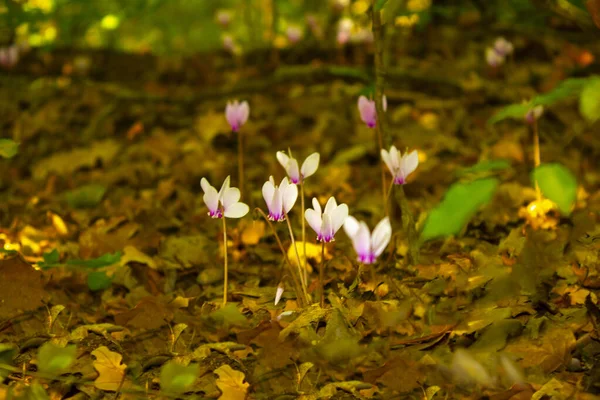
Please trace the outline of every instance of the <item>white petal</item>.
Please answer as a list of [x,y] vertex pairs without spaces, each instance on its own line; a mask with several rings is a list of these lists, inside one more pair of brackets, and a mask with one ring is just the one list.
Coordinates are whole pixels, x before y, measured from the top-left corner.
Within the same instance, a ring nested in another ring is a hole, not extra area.
[[225,113],[226,119],[228,123],[232,126],[236,125],[235,110],[234,105],[230,102],[228,102],[226,106]]
[[403,156],[401,162],[402,166],[401,167],[404,177],[406,177],[410,174],[417,168],[419,160],[417,150],[415,150],[410,153]]
[[263,184],[262,191],[263,197],[266,203],[268,208],[270,209],[274,194],[275,190],[275,188],[272,182],[268,181]]
[[240,105],[238,109],[238,116],[240,124],[244,124],[247,122],[249,115],[249,105],[247,101],[243,101]]
[[303,163],[301,169],[302,178],[306,178],[314,174],[318,168],[320,160],[320,154],[316,152],[308,156]]
[[389,152],[390,156],[390,162],[392,166],[393,171],[397,171],[400,167],[401,154],[400,153],[394,145],[392,145]]
[[244,203],[240,202],[233,204],[226,208],[224,212],[224,216],[228,218],[240,218],[246,215],[249,211],[249,206]]
[[219,197],[218,193],[214,187],[210,186],[211,187],[208,187],[203,196],[203,199],[209,210],[213,212],[217,210],[218,209]]
[[312,202],[313,207],[316,212],[320,215],[321,215],[322,211],[319,203],[316,197],[313,197]]
[[321,229],[321,234],[324,239],[324,241],[329,242],[333,237],[334,233],[331,219],[330,215],[326,214],[323,214],[323,217]]
[[296,159],[294,158],[290,158],[290,159],[287,166],[286,171],[292,181],[292,182],[297,183],[300,181],[300,175],[298,163]]
[[371,236],[368,227],[365,222],[361,221],[358,226],[358,230],[355,235],[352,239],[354,249],[359,256],[368,256],[371,251]]
[[286,169],[286,173],[287,171],[287,167],[290,159],[289,156],[282,151],[278,151],[276,154],[276,157],[279,162],[284,169]]
[[321,228],[322,222],[320,213],[312,209],[307,209],[305,212],[305,218],[308,223],[311,227],[317,234],[318,236],[321,231]]
[[340,204],[330,215],[334,234],[339,230],[348,216],[348,212],[349,212],[347,204]]
[[279,302],[284,292],[284,288],[280,286],[278,286],[276,292],[275,298],[274,305],[277,305]]
[[388,217],[384,217],[377,225],[373,231],[371,242],[371,246],[374,253],[377,257],[383,252],[389,243],[392,234],[390,222]]
[[270,213],[280,216],[283,214],[283,204],[281,188],[277,187],[275,187],[273,194],[273,195],[269,208]]
[[223,200],[224,193],[230,186],[230,176],[227,176],[222,185],[220,190],[219,191],[219,198],[222,202]]
[[229,207],[238,202],[241,196],[240,192],[238,188],[231,187],[224,190],[221,201],[224,209],[226,212]]
[[331,214],[337,207],[337,203],[334,197],[332,195],[328,200],[325,206],[323,213],[326,214]]
[[381,149],[381,155],[382,159],[392,174],[393,176],[394,174],[394,169],[392,164],[390,155],[388,151],[384,149]]
[[289,212],[293,207],[298,197],[298,190],[296,185],[290,184],[284,189],[286,190],[282,192],[283,203],[283,207],[286,213],[290,213]]
[[348,216],[345,220],[343,225],[345,232],[350,239],[354,239],[352,238],[357,234],[359,227],[359,222],[352,216]]
[[201,186],[203,190],[205,193],[209,191],[210,189],[211,188],[215,190],[216,192],[216,188],[212,187],[206,178],[203,177],[201,180]]

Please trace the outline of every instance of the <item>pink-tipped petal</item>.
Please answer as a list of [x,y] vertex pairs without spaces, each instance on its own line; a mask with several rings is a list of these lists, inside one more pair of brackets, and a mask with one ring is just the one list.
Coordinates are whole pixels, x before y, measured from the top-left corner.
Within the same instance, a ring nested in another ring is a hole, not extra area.
[[358,230],[353,238],[352,237],[353,246],[357,254],[360,261],[366,264],[372,263],[372,259],[371,242],[369,229],[365,222],[361,221],[359,224]]
[[343,226],[344,222],[348,216],[349,211],[347,204],[340,204],[331,214],[331,220],[334,234]]
[[275,186],[272,199],[270,203],[269,210],[269,214],[271,218],[276,221],[281,221],[284,219],[281,188]]
[[390,222],[387,216],[378,223],[373,232],[371,239],[371,246],[373,254],[377,257],[383,252],[389,243],[392,234]]
[[205,191],[203,196],[203,200],[209,210],[209,214],[214,217],[219,210],[219,200],[218,193],[215,188],[211,187]]
[[233,204],[226,208],[225,207],[224,216],[228,218],[240,218],[246,215],[249,211],[249,206],[244,203],[240,202],[236,202],[238,203]]
[[240,126],[246,123],[248,119],[249,115],[249,105],[247,101],[243,101],[240,105],[239,108],[239,112],[238,116],[239,120],[238,121],[240,125]]
[[321,231],[322,220],[321,219],[321,213],[316,211],[316,210],[311,209],[307,209],[305,212],[305,218],[311,228],[315,231],[317,235],[319,235]]
[[320,154],[316,152],[308,156],[303,163],[301,169],[302,178],[306,178],[314,174],[317,170],[319,165],[320,159]]
[[290,158],[286,170],[287,173],[290,178],[291,182],[295,184],[299,183],[301,178],[299,169],[298,162],[295,158]]
[[329,242],[333,240],[334,235],[332,223],[330,215],[326,214],[323,214],[322,224],[320,234],[320,239],[324,242]]

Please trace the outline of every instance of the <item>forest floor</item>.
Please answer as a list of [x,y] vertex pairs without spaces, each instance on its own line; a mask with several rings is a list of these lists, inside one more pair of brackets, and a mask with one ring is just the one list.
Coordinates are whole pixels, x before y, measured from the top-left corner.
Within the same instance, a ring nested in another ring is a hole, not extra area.
[[[434,41],[393,58],[385,90],[388,100],[389,144],[420,151],[420,165],[404,188],[419,227],[427,214],[441,199],[451,183],[479,172],[468,169],[481,160],[508,159],[509,167],[491,173],[501,181],[493,198],[457,237],[424,243],[418,265],[408,265],[406,240],[397,209],[392,211],[393,240],[375,267],[375,279],[356,280],[358,265],[349,239],[341,232],[326,248],[326,305],[299,309],[292,287],[287,285],[281,303],[274,305],[275,291],[285,272],[282,255],[267,225],[253,214],[228,222],[229,303],[221,308],[223,285],[221,223],[208,217],[200,186],[202,176],[218,187],[228,174],[237,187],[237,134],[231,133],[223,112],[227,101],[237,98],[250,102],[250,119],[243,129],[246,181],[241,201],[266,210],[260,187],[272,174],[277,182],[286,174],[275,158],[276,151],[290,149],[301,160],[316,150],[322,156],[318,172],[306,181],[306,202],[316,196],[323,205],[330,195],[349,206],[351,215],[366,220],[371,227],[386,214],[382,200],[379,150],[375,133],[361,122],[355,102],[369,81],[368,56],[359,50],[333,56],[339,68],[331,68],[332,60],[299,64],[284,58],[269,73],[253,64],[219,55],[182,62],[124,55],[90,54],[92,68],[85,77],[59,66],[73,61],[67,53],[50,61],[34,54],[0,80],[1,130],[20,143],[18,156],[0,163],[0,240],[4,253],[0,262],[0,341],[1,399],[9,393],[28,393],[35,381],[53,398],[100,398],[102,391],[113,398],[151,398],[166,397],[241,399],[330,398],[488,398],[492,399],[595,398],[600,391],[600,310],[597,305],[600,286],[600,220],[599,127],[585,127],[573,100],[548,108],[539,123],[542,161],[560,162],[576,174],[580,186],[576,208],[570,216],[533,217],[526,207],[537,196],[530,179],[533,162],[531,131],[518,120],[487,126],[487,119],[503,106],[548,90],[568,75],[598,72],[598,62],[586,69],[576,64],[581,49],[553,37],[514,35],[515,56],[501,71],[491,71],[484,63],[485,42]],[[171,360],[198,365],[197,377],[181,396],[160,391],[161,366]],[[76,356],[68,369],[53,377],[39,371],[40,348],[48,341],[59,347],[76,344]],[[309,290],[316,300],[320,251],[309,228]],[[289,216],[297,239],[301,239],[299,202]],[[285,223],[275,225],[288,250],[290,242]],[[443,27],[445,36],[458,38],[459,28]]]

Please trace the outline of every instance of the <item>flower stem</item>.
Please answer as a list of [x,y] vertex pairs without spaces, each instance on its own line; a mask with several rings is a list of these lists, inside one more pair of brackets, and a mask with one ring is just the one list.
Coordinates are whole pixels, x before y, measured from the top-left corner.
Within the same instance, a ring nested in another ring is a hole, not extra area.
[[301,215],[302,235],[304,262],[303,266],[304,270],[304,281],[307,282],[308,280],[307,266],[306,243],[306,226],[304,214],[305,212],[304,186],[304,181],[302,178],[300,182],[301,190],[301,208],[302,212]]
[[244,174],[243,165],[244,167],[243,149],[242,134],[238,130],[238,167],[239,187],[240,193],[244,194]]
[[[534,167],[536,168],[540,166],[541,162],[539,134],[537,118],[534,117],[533,124],[533,128],[534,162]],[[537,200],[541,200],[541,191],[536,180],[535,186],[536,190]]]
[[228,277],[228,265],[227,244],[226,221],[226,219],[223,215],[222,219],[223,223],[223,235],[224,269],[224,281],[223,302],[223,306],[225,306],[227,302]]
[[319,275],[320,294],[321,298],[320,297],[321,308],[324,308],[324,274],[325,252],[325,243],[326,242],[322,241],[321,252],[321,259]]
[[297,261],[298,273],[299,274],[303,292],[307,300],[308,298],[307,287],[307,283],[303,280],[302,265],[300,259],[296,242],[293,233],[290,221],[286,212],[285,217],[289,231],[290,236],[292,244],[294,248]]
[[[384,49],[383,29],[380,12],[375,10],[375,1],[373,1],[372,12],[372,26],[375,48],[375,74],[376,78],[375,85],[375,100],[377,120],[376,128],[378,137],[379,155],[383,147],[383,137],[386,136],[386,130],[383,106],[383,91],[385,84],[385,73],[383,57]],[[384,207],[386,207],[387,199],[385,177],[385,167],[383,161],[380,159],[382,187],[382,198],[384,202]]]
[[407,237],[409,246],[408,255],[408,259],[409,265],[413,265],[418,264],[419,256],[419,242],[413,215],[410,210],[403,187],[403,185],[396,185],[396,200],[401,209],[401,217],[404,231]]
[[307,303],[303,293],[302,288],[298,280],[298,279],[286,252],[279,236],[272,222],[268,218],[262,209],[258,208],[255,208],[255,212],[259,212],[268,224],[270,227],[287,264],[291,274],[297,298],[299,301],[301,306]]

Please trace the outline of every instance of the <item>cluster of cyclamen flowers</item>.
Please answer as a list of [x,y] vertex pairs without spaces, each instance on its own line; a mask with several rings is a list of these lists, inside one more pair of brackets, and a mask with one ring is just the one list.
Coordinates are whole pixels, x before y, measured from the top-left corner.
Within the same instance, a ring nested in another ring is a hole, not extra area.
[[502,37],[496,39],[493,47],[488,47],[486,50],[486,61],[491,67],[496,68],[505,63],[506,57],[513,53],[514,49],[513,44]]
[[[312,199],[313,208],[304,211],[304,217],[317,236],[317,241],[326,243],[334,241],[335,234],[343,226],[346,233],[351,240],[360,262],[364,264],[373,264],[391,240],[391,227],[389,219],[386,217],[378,223],[375,229],[371,233],[366,223],[350,216],[347,204],[338,204],[332,195],[322,210],[317,198]],[[262,194],[268,209],[268,219],[277,222],[285,221],[298,199],[298,184],[315,173],[319,167],[320,155],[316,152],[308,156],[301,166],[293,156],[280,151],[275,156],[287,174],[277,186],[272,175],[263,185]],[[230,180],[228,176],[219,191],[210,185],[206,178],[202,178],[201,185],[204,192],[204,201],[209,210],[208,215],[213,218],[241,218],[249,212],[249,207],[240,201],[240,191],[236,188],[230,187]],[[406,184],[406,178],[418,167],[418,154],[416,150],[403,155],[394,145],[389,150],[381,149],[381,157],[392,175],[394,184],[401,185]],[[237,131],[246,122],[249,112],[248,102],[235,102],[227,104],[226,117],[233,131]],[[376,126],[376,114],[374,102],[361,96],[358,104],[362,120],[370,127]],[[384,108],[388,108],[384,96]]]

